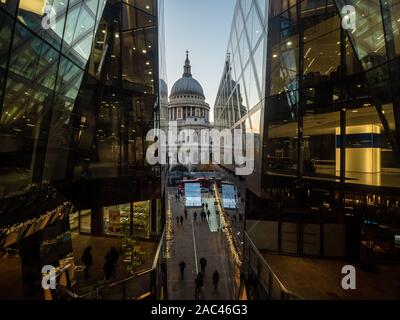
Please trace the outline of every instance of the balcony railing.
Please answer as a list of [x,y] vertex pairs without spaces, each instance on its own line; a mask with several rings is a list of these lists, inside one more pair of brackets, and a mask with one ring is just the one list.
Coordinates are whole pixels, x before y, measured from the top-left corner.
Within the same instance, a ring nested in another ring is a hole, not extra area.
[[242,275],[246,283],[247,293],[249,299],[254,300],[301,300],[303,298],[287,289],[273,271],[250,238],[246,232],[244,238],[244,245],[243,243],[244,252],[242,268]]

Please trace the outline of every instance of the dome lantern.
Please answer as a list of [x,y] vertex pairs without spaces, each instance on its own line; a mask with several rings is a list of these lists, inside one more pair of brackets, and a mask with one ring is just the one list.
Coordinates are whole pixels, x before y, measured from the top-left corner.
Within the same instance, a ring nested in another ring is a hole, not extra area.
[[203,89],[199,82],[192,77],[190,60],[189,59],[189,51],[186,51],[186,58],[184,66],[184,72],[182,78],[176,81],[171,90],[170,98],[177,96],[186,95],[194,95],[199,96],[205,100]]

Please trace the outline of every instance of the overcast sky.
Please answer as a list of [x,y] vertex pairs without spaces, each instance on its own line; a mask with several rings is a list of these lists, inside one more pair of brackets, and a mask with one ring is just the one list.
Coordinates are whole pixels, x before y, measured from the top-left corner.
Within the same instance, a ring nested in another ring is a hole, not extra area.
[[[193,77],[200,82],[204,90],[206,101],[213,108],[223,69],[236,0],[165,0],[165,10],[166,54],[168,85],[170,91],[175,81],[182,76],[186,50],[190,50],[190,57]],[[211,118],[213,121],[213,110]]]

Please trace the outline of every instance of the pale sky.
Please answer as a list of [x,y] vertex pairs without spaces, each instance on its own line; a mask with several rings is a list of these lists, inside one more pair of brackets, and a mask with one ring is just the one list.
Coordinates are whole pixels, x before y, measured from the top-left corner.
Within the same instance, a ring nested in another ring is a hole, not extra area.
[[189,49],[193,77],[202,85],[206,98],[206,102],[210,104],[211,109],[211,121],[213,121],[213,109],[217,92],[221,78],[225,59],[236,0],[165,0],[165,28],[166,38],[165,42],[166,50],[167,76],[169,91],[171,89],[175,81],[182,77],[185,58],[185,51]]

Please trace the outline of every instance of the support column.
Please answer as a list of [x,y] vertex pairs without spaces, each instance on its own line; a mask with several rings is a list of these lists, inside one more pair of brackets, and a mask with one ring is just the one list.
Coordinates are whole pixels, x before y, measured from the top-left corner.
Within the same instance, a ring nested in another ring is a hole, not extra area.
[[97,208],[92,208],[91,213],[91,234],[94,236],[101,236],[103,233],[103,208],[99,207]]

